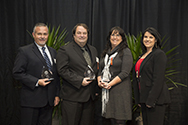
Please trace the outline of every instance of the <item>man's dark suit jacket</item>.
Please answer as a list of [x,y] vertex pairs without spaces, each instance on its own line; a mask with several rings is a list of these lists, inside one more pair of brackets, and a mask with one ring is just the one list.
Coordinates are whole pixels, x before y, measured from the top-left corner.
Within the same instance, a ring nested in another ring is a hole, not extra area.
[[133,84],[135,100],[136,104],[141,103],[145,103],[153,107],[157,104],[161,105],[163,104],[170,103],[170,98],[169,91],[165,82],[165,71],[167,59],[165,53],[160,49],[153,49],[153,50],[143,61],[140,67],[140,73],[139,77],[140,85],[140,89],[139,91],[138,83],[138,79],[136,79],[135,66],[133,69]]
[[60,82],[60,81],[56,68],[56,63],[54,62],[56,59],[56,50],[50,47],[48,47],[53,62],[53,66],[52,69],[54,81],[53,81],[46,86],[45,87],[41,86],[40,85],[36,86],[37,80],[41,79],[41,75],[43,67],[44,66],[48,67],[46,65],[46,64],[45,60],[42,55],[35,43],[22,47],[20,47],[19,50],[18,54],[16,58],[14,66],[13,71],[14,78],[18,80],[22,83],[21,96],[21,106],[32,107],[41,107],[45,106],[48,102],[53,107],[54,103],[55,96],[59,96]]
[[[58,72],[63,79],[62,90],[61,94],[63,99],[66,100],[78,102],[87,102],[91,96],[93,100],[94,99],[96,86],[97,85],[96,81],[91,82],[88,86],[82,86],[82,81],[84,77],[84,73],[88,65],[84,58],[83,53],[80,47],[76,42],[73,41],[63,46],[58,50],[57,59],[57,66]],[[97,64],[96,60],[97,54],[97,50],[92,46],[88,44],[87,45],[87,46],[91,53],[92,65],[93,66],[91,66],[95,73],[97,73]]]

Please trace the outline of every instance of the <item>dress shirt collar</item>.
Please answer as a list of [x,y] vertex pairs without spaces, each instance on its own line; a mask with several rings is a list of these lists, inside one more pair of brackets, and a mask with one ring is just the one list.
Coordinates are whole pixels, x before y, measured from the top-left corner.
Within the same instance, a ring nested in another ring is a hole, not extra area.
[[[43,47],[39,45],[35,42],[36,45],[39,49],[40,51],[42,48]],[[45,43],[44,47],[47,48],[46,44]]]

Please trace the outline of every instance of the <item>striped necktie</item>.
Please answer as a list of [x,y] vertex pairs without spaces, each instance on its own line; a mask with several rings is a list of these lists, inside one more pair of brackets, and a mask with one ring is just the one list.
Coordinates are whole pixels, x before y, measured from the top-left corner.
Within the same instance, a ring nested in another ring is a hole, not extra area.
[[50,61],[45,51],[45,47],[42,47],[42,49],[45,61],[46,61],[47,66],[50,71],[52,71],[52,69]]

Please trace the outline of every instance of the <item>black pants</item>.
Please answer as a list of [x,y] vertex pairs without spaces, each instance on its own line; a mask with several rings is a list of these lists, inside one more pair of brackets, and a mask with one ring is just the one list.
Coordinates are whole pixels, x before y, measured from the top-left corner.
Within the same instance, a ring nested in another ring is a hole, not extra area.
[[94,102],[91,98],[88,102],[75,102],[64,100],[63,99],[62,106],[62,124],[65,125],[93,125],[94,121]]
[[143,125],[163,125],[164,120],[165,112],[166,105],[156,105],[155,108],[150,108],[146,107],[146,106],[145,104],[141,104],[142,113],[143,121]]
[[52,115],[53,107],[48,104],[44,107],[39,108],[25,107],[21,107],[21,125],[51,125],[52,123]]

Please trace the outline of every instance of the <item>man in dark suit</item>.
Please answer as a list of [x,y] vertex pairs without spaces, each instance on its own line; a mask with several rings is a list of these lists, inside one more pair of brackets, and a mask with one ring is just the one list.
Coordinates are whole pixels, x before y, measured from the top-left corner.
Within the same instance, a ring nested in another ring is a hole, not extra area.
[[[32,34],[35,40],[32,44],[22,47],[19,48],[19,51],[14,64],[13,72],[14,78],[18,80],[22,83],[21,96],[21,124],[24,125],[51,125],[52,123],[52,116],[53,106],[56,106],[59,102],[59,97],[60,81],[56,68],[56,52],[57,51],[52,48],[47,46],[46,43],[48,39],[48,28],[45,24],[41,23],[37,23],[34,28]],[[54,79],[53,81],[49,81],[48,82],[49,78],[42,78],[41,75],[44,69],[48,71]],[[41,49],[44,47],[44,50]]]
[[88,44],[87,43],[89,32],[87,25],[82,23],[78,23],[72,30],[74,41],[71,42],[61,47],[58,52],[57,57],[57,66],[58,72],[62,78],[63,79],[62,90],[62,119],[63,125],[92,125],[93,123],[94,111],[94,104],[95,92],[96,84],[97,86],[96,80],[91,80],[83,75],[88,66],[89,65],[93,70],[96,75],[97,71],[97,64],[98,60],[97,56],[97,52],[96,48]]

